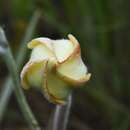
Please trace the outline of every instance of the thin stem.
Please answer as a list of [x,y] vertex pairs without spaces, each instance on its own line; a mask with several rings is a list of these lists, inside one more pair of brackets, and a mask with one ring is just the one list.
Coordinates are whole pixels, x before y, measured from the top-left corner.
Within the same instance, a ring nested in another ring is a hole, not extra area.
[[[26,45],[29,40],[31,40],[33,34],[37,24],[40,16],[40,12],[39,11],[35,11],[32,17],[25,33],[25,35],[20,45],[22,45],[19,48],[19,52],[17,58],[16,56],[16,60],[18,67],[17,66],[19,72],[19,70],[20,70],[24,60],[27,52],[27,48]],[[1,93],[0,94],[0,122],[2,121],[4,113],[5,113],[9,100],[10,97],[12,93],[13,89],[13,84],[11,79],[9,75],[7,79],[5,82],[5,83],[2,88],[3,88]]]
[[20,85],[19,77],[17,67],[16,65],[13,57],[9,46],[6,38],[5,37],[4,32],[0,27],[0,35],[1,37],[0,42],[1,46],[0,47],[3,49],[2,54],[3,57],[9,70],[10,74],[12,78],[13,84],[15,84],[14,91],[18,102],[22,112],[29,125],[32,130],[40,130],[40,128],[37,121],[34,116],[27,102],[23,92]]
[[13,87],[12,81],[10,77],[8,77],[5,82],[4,86],[2,88],[0,95],[0,124],[2,122],[3,116],[6,110],[8,102],[9,102],[9,99],[11,95],[13,89],[12,85]]
[[53,119],[52,124],[52,130],[66,130],[68,122],[68,120],[70,112],[72,100],[72,95],[70,94],[68,98],[68,100],[67,104],[63,106],[61,105],[56,105],[56,109],[55,110]]

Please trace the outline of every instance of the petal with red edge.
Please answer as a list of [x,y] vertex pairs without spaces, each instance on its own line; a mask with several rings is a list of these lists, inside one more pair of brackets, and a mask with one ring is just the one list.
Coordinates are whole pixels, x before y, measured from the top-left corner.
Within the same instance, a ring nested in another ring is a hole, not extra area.
[[29,86],[33,86],[38,88],[41,87],[42,82],[44,73],[45,66],[47,62],[46,60],[42,61],[38,61],[32,62],[31,61],[26,64],[23,69],[21,73],[21,81],[24,88],[27,89],[31,87]]
[[53,46],[55,54],[57,59],[60,63],[65,61],[71,54],[73,51],[74,46],[73,45],[69,40],[63,39],[61,40],[53,40]]
[[76,55],[76,56],[69,60],[68,60],[62,64],[61,63],[58,67],[57,65],[57,73],[63,80],[68,82],[69,83],[73,85],[79,85],[84,83],[90,79],[91,73],[90,75],[87,71],[87,68],[83,62],[80,55]]
[[68,96],[70,92],[70,88],[68,86],[68,84],[67,84],[63,81],[59,79],[55,73],[56,72],[49,72],[47,68],[44,70],[46,70],[44,76],[43,89],[43,93],[47,99],[51,102],[58,104],[65,104]]

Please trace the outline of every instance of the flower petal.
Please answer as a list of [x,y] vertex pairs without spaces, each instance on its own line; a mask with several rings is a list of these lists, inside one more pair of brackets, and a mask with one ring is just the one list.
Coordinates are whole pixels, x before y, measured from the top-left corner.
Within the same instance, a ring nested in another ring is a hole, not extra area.
[[63,39],[61,40],[54,40],[53,43],[54,51],[57,58],[59,62],[62,62],[66,60],[70,55],[73,51],[73,45],[69,40]]
[[87,73],[87,68],[83,62],[81,58],[80,54],[76,54],[78,55],[74,55],[76,56],[72,58],[73,59],[68,60],[62,64],[61,63],[58,67],[57,65],[57,74],[65,81],[75,86],[76,84],[76,86],[79,85],[77,86],[81,85],[90,79],[91,74]]
[[53,51],[48,50],[44,45],[40,44],[41,45],[37,45],[35,48],[34,47],[32,51],[30,60],[33,61],[42,60],[54,58],[55,60],[55,57],[53,53],[51,52]]
[[53,43],[54,51],[59,62],[59,63],[63,63],[64,62],[75,55],[75,54],[80,53],[80,48],[79,44],[77,40],[73,35],[69,34],[68,36],[69,40],[64,39],[60,40],[53,40]]
[[42,45],[41,44],[51,51],[53,51],[52,42],[52,40],[48,38],[44,38],[40,37],[40,38],[33,39],[32,41],[28,43],[28,48],[32,49],[38,45]]
[[48,61],[44,60],[42,61],[34,61],[36,62],[29,61],[24,67],[21,73],[21,79],[22,85],[25,89],[29,89],[31,87],[29,86],[34,86],[39,88],[40,86],[41,88],[42,80],[44,79],[42,79],[44,72],[45,66],[47,62]]
[[51,102],[58,104],[65,104],[68,96],[70,92],[70,89],[67,84],[63,81],[59,79],[55,73],[56,72],[51,72],[47,69],[48,65],[46,65],[46,69],[44,70],[46,70],[44,75],[43,90],[42,88],[44,96]]

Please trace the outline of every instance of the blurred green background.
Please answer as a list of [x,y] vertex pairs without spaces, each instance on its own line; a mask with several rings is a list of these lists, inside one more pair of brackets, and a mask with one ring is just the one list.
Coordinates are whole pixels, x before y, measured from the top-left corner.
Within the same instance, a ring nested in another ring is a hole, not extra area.
[[[68,33],[71,33],[76,36],[80,43],[82,52],[82,57],[89,70],[92,74],[92,78],[85,86],[80,89],[76,89],[73,93],[73,103],[68,126],[68,130],[130,130],[130,1],[128,0],[58,0],[0,0],[0,25],[4,28],[12,50],[15,57],[19,53],[18,49],[24,36],[26,28],[28,28],[29,22],[36,10],[40,10],[41,14],[34,32],[32,38],[39,37],[48,37],[56,39],[59,38],[66,38]],[[40,126],[45,127],[48,125],[49,118],[55,106],[47,102],[45,98],[38,92],[34,90],[25,91],[28,101],[37,119],[40,123]],[[5,129],[13,130],[17,129],[22,130],[27,128],[25,121],[22,115],[14,95],[13,93],[10,97],[8,105],[0,125],[0,130],[7,130]],[[3,60],[0,58],[0,90],[2,91],[2,87],[8,74],[7,68]],[[28,53],[23,63],[23,65],[28,57]]]

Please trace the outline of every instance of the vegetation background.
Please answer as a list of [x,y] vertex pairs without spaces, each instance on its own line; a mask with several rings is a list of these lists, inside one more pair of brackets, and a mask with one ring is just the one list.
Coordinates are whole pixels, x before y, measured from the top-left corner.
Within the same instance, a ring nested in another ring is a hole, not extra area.
[[[25,34],[27,28],[32,17],[36,10],[40,10],[41,14],[34,32],[32,38],[39,37],[48,37],[56,39],[59,38],[66,38],[68,33],[74,34],[80,42],[82,51],[82,57],[92,75],[90,82],[80,89],[74,90],[72,107],[68,126],[68,130],[130,130],[130,1],[128,0],[58,0],[0,0],[0,24],[4,29],[14,55],[16,57],[19,53],[18,49]],[[0,126],[0,130],[13,130],[17,129],[22,130],[27,129],[27,127],[16,100],[14,94],[11,94],[8,99],[8,104],[1,121]],[[25,92],[28,102],[40,124],[44,129],[48,124],[49,118],[55,106],[47,102],[45,98],[38,92],[34,90],[26,91]],[[0,57],[0,99],[2,96],[3,85],[8,74],[8,70],[3,60]],[[28,53],[22,65],[25,63],[28,58]]]

